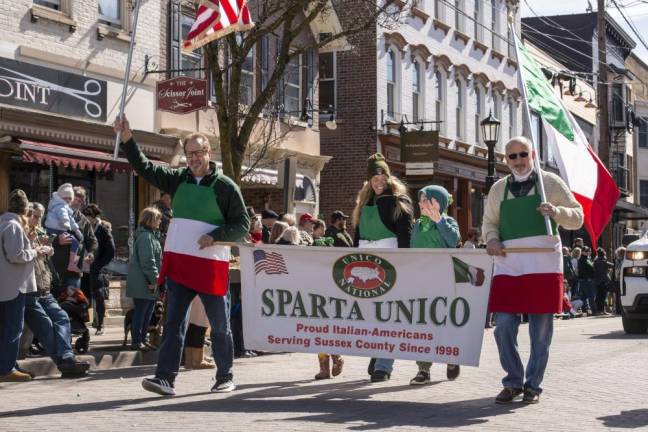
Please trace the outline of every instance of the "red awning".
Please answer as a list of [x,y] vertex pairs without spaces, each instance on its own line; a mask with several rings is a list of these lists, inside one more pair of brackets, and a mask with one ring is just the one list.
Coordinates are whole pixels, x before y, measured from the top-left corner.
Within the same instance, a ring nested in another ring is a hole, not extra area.
[[[96,150],[86,149],[58,144],[20,140],[20,148],[22,151],[22,158],[24,162],[48,165],[63,166],[63,167],[90,171],[94,170],[99,172],[112,170],[118,172],[126,172],[130,170],[130,166],[127,160],[123,158],[113,159],[113,155],[109,153]],[[152,161],[155,163],[166,164],[160,161]]]

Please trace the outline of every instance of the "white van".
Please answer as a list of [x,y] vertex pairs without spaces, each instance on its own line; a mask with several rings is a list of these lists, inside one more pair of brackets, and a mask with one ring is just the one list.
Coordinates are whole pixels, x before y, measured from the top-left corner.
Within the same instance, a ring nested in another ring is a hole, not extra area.
[[627,334],[636,334],[645,333],[648,329],[648,230],[641,238],[631,243],[627,246],[626,253],[621,272],[622,276],[620,291],[620,296],[622,308],[622,322],[624,330]]

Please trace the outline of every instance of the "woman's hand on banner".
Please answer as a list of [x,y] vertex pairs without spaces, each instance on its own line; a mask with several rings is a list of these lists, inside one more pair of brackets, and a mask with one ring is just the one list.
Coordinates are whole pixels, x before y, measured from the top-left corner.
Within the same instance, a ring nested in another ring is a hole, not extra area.
[[550,203],[546,202],[544,202],[540,204],[540,206],[536,209],[544,216],[554,217],[556,214],[556,207]]
[[115,132],[120,134],[121,141],[126,142],[132,138],[132,132],[128,121],[125,114],[120,119],[119,115],[115,120],[113,127]]
[[209,234],[205,234],[200,237],[198,241],[198,245],[199,245],[201,250],[214,244],[214,240]]
[[498,240],[496,239],[490,239],[492,240],[488,241],[486,249],[487,249],[487,254],[491,256],[504,256],[506,255],[503,244]]

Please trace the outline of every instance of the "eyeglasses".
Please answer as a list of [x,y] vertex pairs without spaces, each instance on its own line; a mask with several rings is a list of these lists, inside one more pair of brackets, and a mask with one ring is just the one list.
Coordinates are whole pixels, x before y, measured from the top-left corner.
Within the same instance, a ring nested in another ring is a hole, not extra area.
[[191,159],[194,157],[202,157],[208,153],[208,150],[206,149],[202,149],[198,150],[189,152],[186,152],[186,155],[187,159]]
[[520,153],[516,153],[508,154],[507,156],[510,160],[514,160],[517,159],[518,155],[521,158],[526,158],[529,156],[529,152],[518,152]]

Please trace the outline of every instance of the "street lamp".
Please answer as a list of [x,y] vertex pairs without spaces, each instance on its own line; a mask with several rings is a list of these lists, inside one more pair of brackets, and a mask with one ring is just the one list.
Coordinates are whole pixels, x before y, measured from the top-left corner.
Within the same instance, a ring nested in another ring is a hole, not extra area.
[[486,193],[488,193],[495,180],[495,156],[494,149],[499,137],[500,121],[492,115],[490,111],[488,117],[484,119],[480,122],[483,140],[488,149],[488,162],[486,182]]

